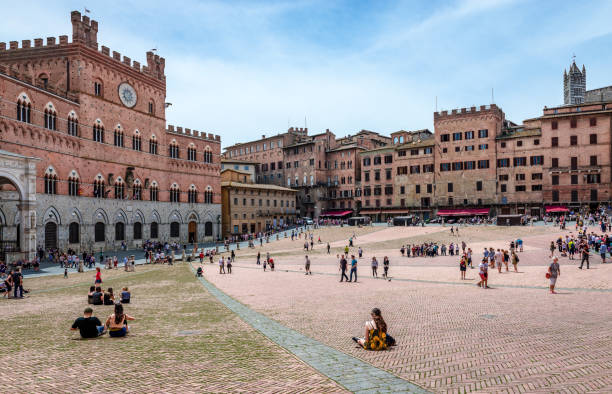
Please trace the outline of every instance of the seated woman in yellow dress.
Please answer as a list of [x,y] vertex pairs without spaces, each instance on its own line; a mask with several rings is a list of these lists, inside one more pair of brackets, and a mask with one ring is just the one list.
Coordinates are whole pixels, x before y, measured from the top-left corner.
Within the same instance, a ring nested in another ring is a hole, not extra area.
[[395,340],[387,334],[387,325],[382,316],[379,308],[374,308],[371,312],[372,320],[365,323],[365,336],[362,338],[352,337],[353,340],[367,350],[385,350],[387,347],[395,344]]

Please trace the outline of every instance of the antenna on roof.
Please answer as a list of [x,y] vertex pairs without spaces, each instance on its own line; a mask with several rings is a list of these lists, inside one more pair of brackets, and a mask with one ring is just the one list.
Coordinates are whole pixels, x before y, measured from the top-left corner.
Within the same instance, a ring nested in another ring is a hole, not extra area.
[[437,96],[435,96],[435,112],[438,112],[438,107]]
[[306,115],[304,119],[305,124],[305,128],[307,128],[307,120]]
[[494,101],[494,88],[492,88],[491,91],[491,102],[493,105]]

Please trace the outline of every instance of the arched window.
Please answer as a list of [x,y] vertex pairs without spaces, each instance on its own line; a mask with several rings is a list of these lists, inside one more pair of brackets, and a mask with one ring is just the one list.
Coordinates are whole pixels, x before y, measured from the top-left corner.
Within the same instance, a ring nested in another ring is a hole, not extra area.
[[207,236],[212,236],[213,234],[213,223],[208,221],[209,222],[205,222],[205,228],[204,235]]
[[208,146],[207,145],[204,151],[204,162],[207,163],[212,163],[213,161],[213,156],[211,148]]
[[169,146],[169,157],[174,158],[179,158],[180,156],[179,147],[176,141],[174,140],[172,140]]
[[92,129],[93,131],[93,140],[97,142],[104,143],[104,127],[100,122],[100,120],[97,120]]
[[149,191],[150,191],[150,201],[158,201],[159,199],[159,187],[156,181],[153,181],[151,184]]
[[119,222],[115,224],[115,240],[117,241],[121,241],[125,240],[125,225],[123,222]]
[[212,204],[213,202],[213,192],[212,187],[208,186],[207,186],[205,191],[204,192],[204,203],[207,204]]
[[197,203],[197,195],[198,195],[196,187],[192,184],[190,187],[190,189],[188,191],[188,202],[191,203]]
[[105,240],[105,224],[102,222],[97,222],[95,225],[94,232],[95,238],[95,242],[104,242]]
[[197,157],[195,145],[192,142],[189,147],[187,149],[187,159],[190,161],[196,161],[196,155]]
[[31,104],[28,96],[23,93],[21,93],[17,102],[17,120],[23,122],[27,123],[31,123]]
[[170,225],[170,237],[171,237],[175,238],[180,237],[180,224],[177,222],[171,222]]
[[133,233],[134,231],[133,238],[133,239],[138,240],[142,239],[142,223],[140,222],[135,222],[133,228]]
[[94,181],[93,190],[93,196],[96,198],[106,198],[105,183],[104,179],[99,175]]
[[154,115],[155,113],[155,105],[153,101],[151,99],[148,104],[148,110],[149,114]]
[[49,167],[45,173],[44,178],[44,193],[47,194],[57,194],[57,175],[52,167]]
[[125,184],[121,178],[122,177],[118,177],[114,185],[114,195],[115,199],[124,199],[125,197]]
[[103,95],[103,85],[101,81],[94,81],[94,95],[100,97]]
[[170,202],[180,202],[180,190],[177,184],[175,183],[171,186],[170,191]]
[[122,130],[121,125],[117,125],[114,131],[114,144],[115,146],[124,147],[124,134]]
[[80,232],[79,223],[75,222],[71,222],[69,226],[69,243],[72,244],[78,244],[80,239]]
[[74,111],[71,111],[68,116],[67,123],[67,133],[70,135],[74,136],[78,136],[79,134],[78,123],[78,119]]
[[47,74],[43,73],[39,75],[37,79],[37,86],[42,88],[43,89],[48,89],[48,84],[49,78]]
[[152,154],[158,154],[158,143],[155,135],[152,135],[149,141],[149,153]]
[[132,137],[132,149],[137,151],[141,151],[142,149],[141,142],[141,136],[139,131],[137,130],[135,130],[134,134]]
[[57,118],[57,114],[55,109],[52,103],[48,103],[45,107],[44,112],[44,126],[46,129],[53,130],[57,130],[56,126]]
[[158,223],[156,222],[152,222],[150,226],[150,238],[153,239],[157,239],[158,237]]
[[140,180],[138,179],[137,178],[134,182],[132,189],[132,199],[135,200],[142,200],[142,185]]
[[77,173],[74,169],[70,174],[68,178],[68,187],[69,195],[72,196],[76,196],[80,195],[79,190],[79,178]]

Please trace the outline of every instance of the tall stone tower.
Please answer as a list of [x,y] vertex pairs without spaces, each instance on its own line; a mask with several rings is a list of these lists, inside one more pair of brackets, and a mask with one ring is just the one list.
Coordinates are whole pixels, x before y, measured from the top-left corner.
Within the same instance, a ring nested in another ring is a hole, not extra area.
[[564,88],[564,104],[569,105],[584,103],[586,88],[586,72],[584,64],[582,67],[582,72],[577,66],[574,59],[568,71],[564,70],[563,82]]

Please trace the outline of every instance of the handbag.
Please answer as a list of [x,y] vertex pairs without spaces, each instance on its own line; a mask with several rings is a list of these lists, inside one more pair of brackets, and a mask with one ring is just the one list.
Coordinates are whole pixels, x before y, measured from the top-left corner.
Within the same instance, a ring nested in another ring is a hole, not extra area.
[[545,275],[546,279],[550,279],[551,275],[550,272],[547,272]]

